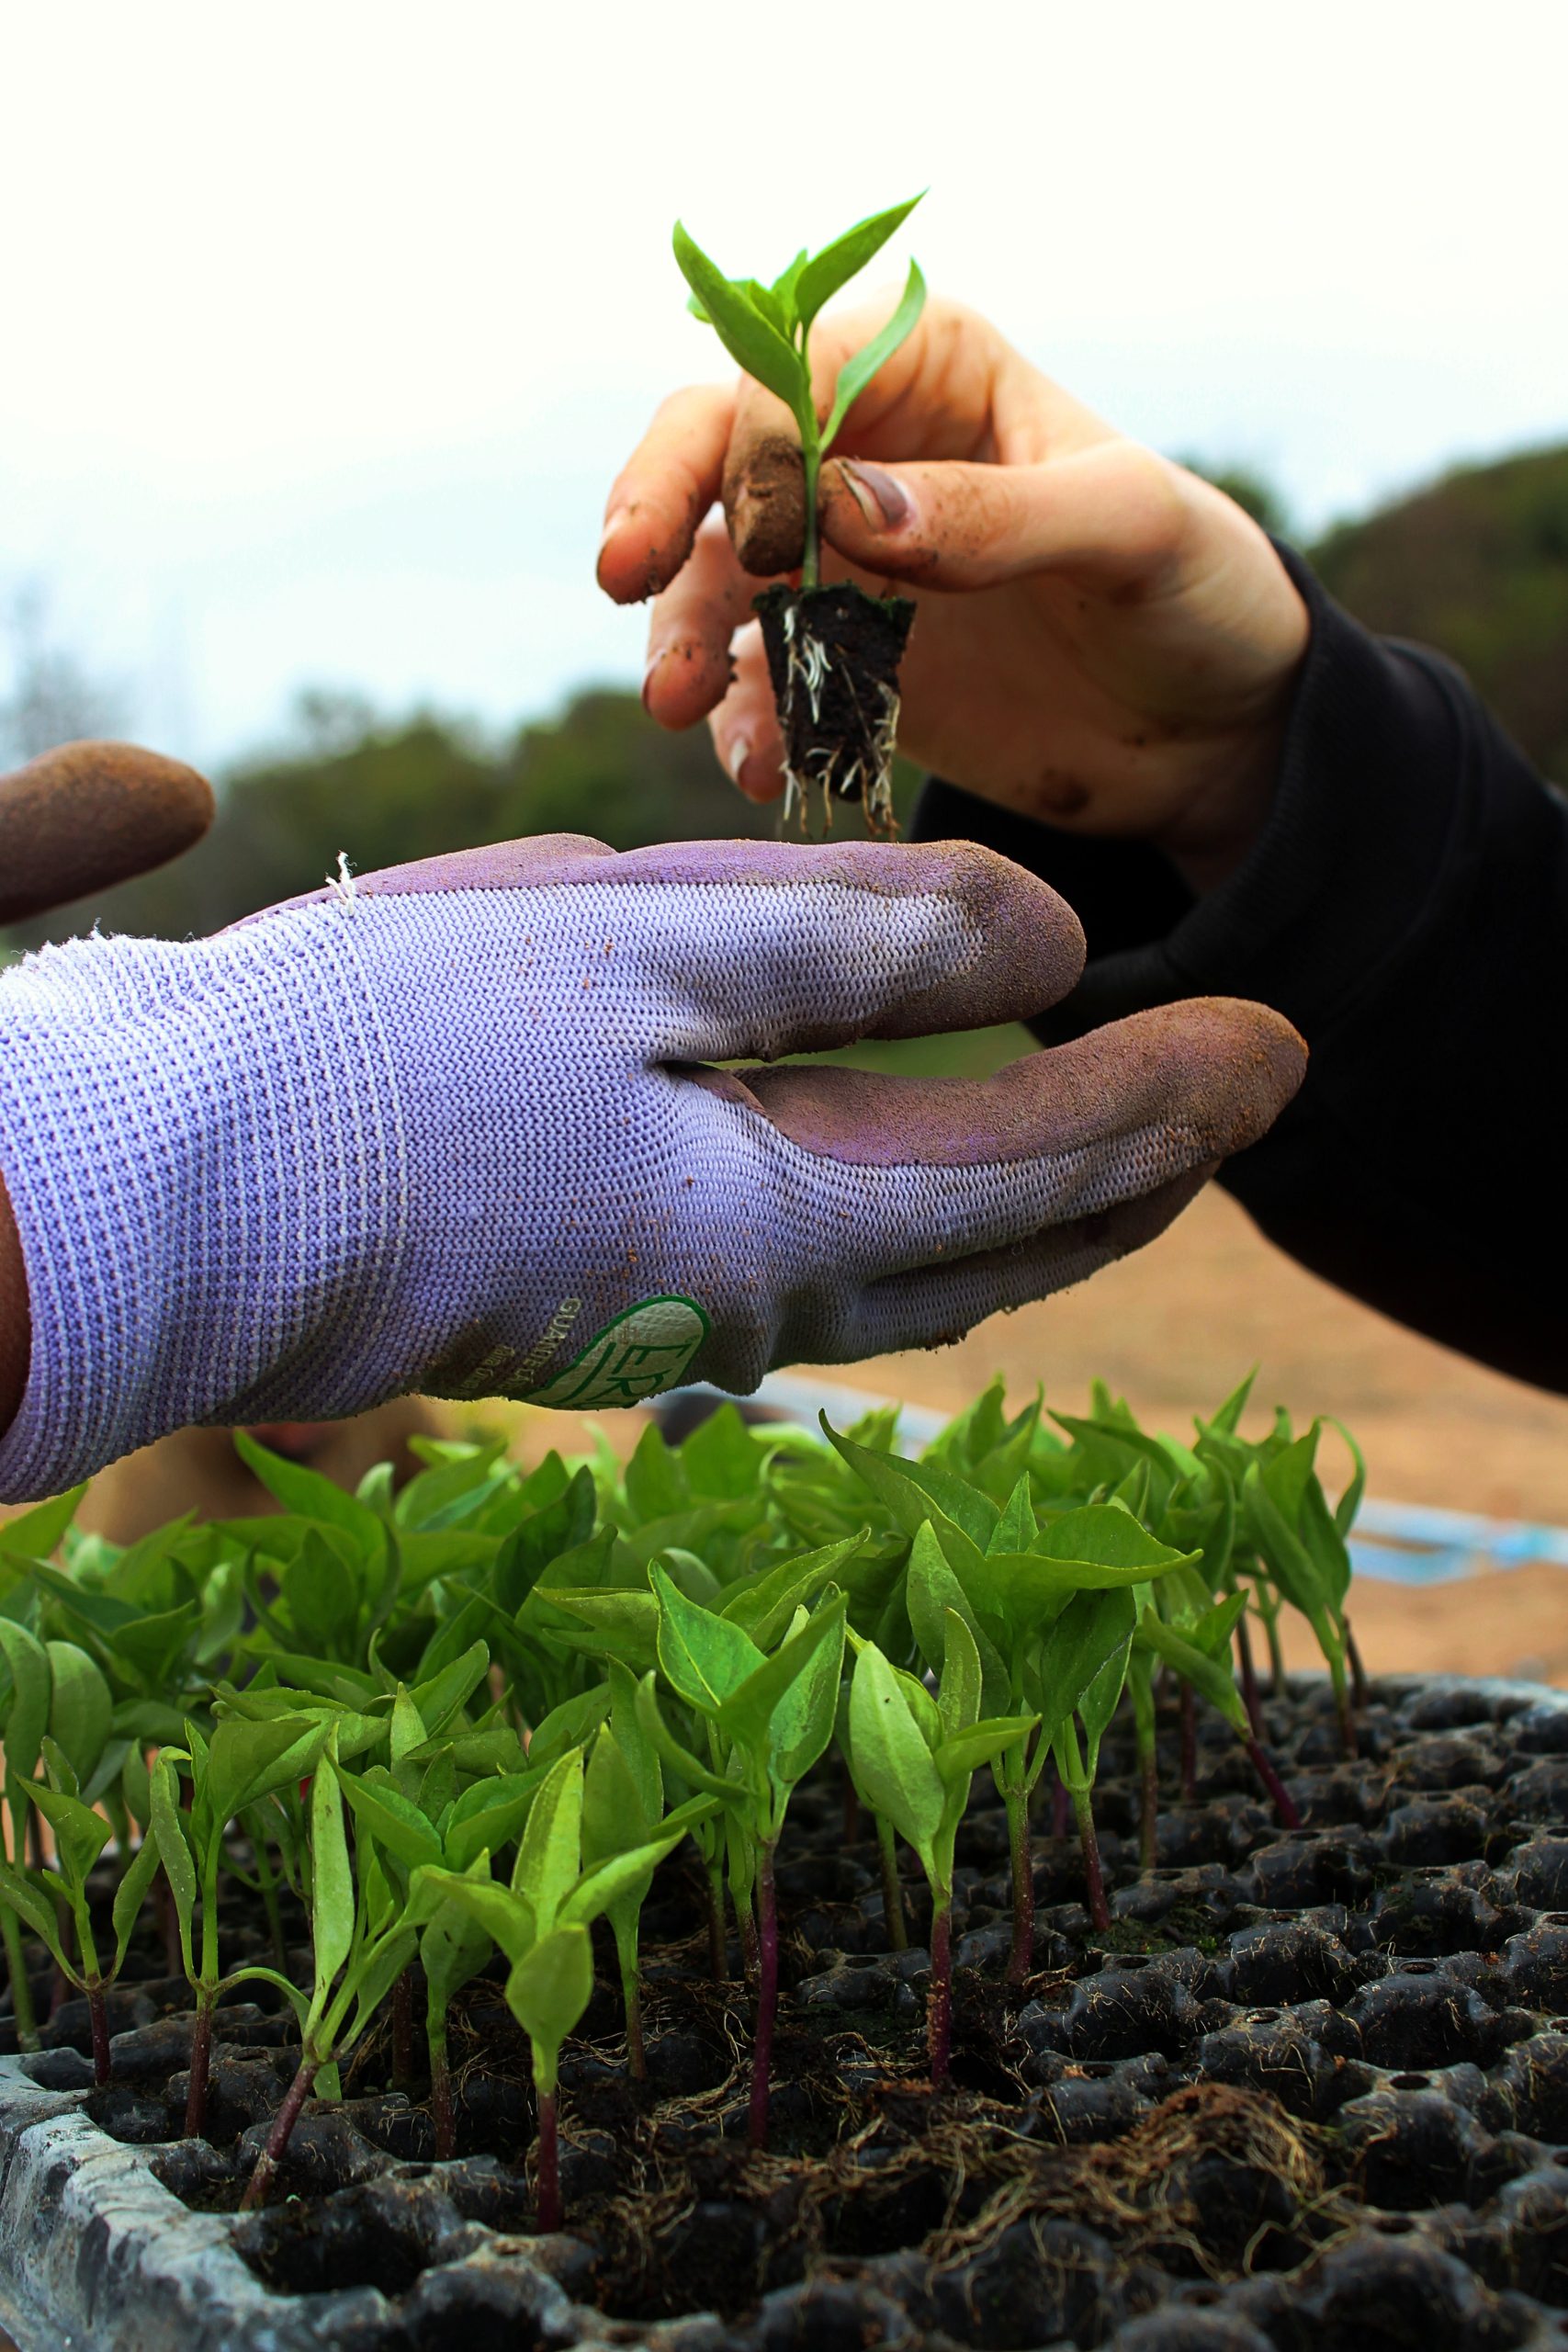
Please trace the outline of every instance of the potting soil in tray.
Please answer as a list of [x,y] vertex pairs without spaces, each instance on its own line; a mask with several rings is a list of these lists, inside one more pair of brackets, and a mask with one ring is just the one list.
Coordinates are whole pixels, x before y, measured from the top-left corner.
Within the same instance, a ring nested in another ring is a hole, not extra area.
[[[1228,2352],[1517,2346],[1568,2342],[1568,1709],[1506,1686],[1404,1684],[1375,1690],[1357,1763],[1342,1761],[1326,1693],[1312,1687],[1269,1708],[1270,1735],[1306,1826],[1282,1836],[1218,1720],[1204,1725],[1197,1802],[1163,1804],[1156,1871],[1137,1874],[1133,1758],[1108,1739],[1097,1799],[1115,1926],[1097,1938],[1080,1905],[1077,1845],[1038,1838],[1036,1974],[1021,1988],[1003,1984],[1010,1919],[1004,1815],[976,1800],[959,1842],[953,2091],[937,2102],[923,2083],[924,1951],[888,1952],[874,1845],[847,1838],[836,1783],[802,1790],[780,1855],[786,1983],[768,2155],[744,2146],[749,2030],[743,1986],[707,1981],[694,1872],[668,1864],[645,1917],[649,2084],[626,2081],[615,1999],[603,1989],[563,2064],[565,2233],[532,2238],[526,2054],[496,1984],[472,1985],[454,2022],[461,2155],[439,2167],[419,2096],[388,2093],[389,2039],[366,2044],[337,2103],[306,2108],[271,2208],[232,2224],[244,2261],[297,2313],[355,2285],[379,2288],[346,2335],[321,2308],[322,2340],[376,2352],[646,2340],[670,2352],[861,2352],[869,2346],[1228,2347]],[[107,2132],[156,2147],[156,2173],[187,2204],[231,2210],[292,2070],[292,2020],[249,2006],[221,2012],[209,2139],[178,2143],[189,2021],[153,2013],[176,1989],[155,1980],[120,1993],[115,2085],[86,2102]],[[79,2063],[62,2049],[34,2066],[62,2087]],[[65,2010],[52,2035],[85,2052],[86,2021]],[[924,1932],[924,1888],[905,1881],[912,1941]]]

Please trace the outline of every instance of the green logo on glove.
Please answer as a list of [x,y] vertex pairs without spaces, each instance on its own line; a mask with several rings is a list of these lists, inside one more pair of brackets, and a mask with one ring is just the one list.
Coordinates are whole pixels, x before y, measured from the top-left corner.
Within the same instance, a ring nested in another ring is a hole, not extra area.
[[643,1301],[617,1317],[598,1333],[570,1367],[526,1397],[529,1403],[559,1408],[590,1410],[629,1407],[678,1384],[710,1329],[709,1317],[694,1301],[682,1296],[659,1296]]

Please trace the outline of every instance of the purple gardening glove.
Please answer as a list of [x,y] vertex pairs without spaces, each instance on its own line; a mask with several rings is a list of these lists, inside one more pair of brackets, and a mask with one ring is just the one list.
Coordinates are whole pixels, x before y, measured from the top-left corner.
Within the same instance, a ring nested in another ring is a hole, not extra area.
[[617,854],[581,836],[552,836],[439,858],[338,884],[197,944],[95,938],[48,950],[0,978],[0,1163],[26,1255],[33,1340],[23,1405],[0,1445],[0,1498],[49,1494],[176,1424],[347,1415],[407,1389],[592,1408],[626,1405],[694,1377],[744,1393],[779,1363],[835,1361],[957,1337],[980,1318],[1077,1281],[1160,1230],[1225,1155],[1256,1140],[1298,1086],[1305,1052],[1285,1021],[1256,1006],[1217,1000],[1166,1007],[1016,1064],[991,1081],[911,1082],[824,1068],[718,1070],[702,1065],[990,1023],[1039,1012],[1073,986],[1084,951],[1076,918],[1044,884],[978,847],[704,843]]

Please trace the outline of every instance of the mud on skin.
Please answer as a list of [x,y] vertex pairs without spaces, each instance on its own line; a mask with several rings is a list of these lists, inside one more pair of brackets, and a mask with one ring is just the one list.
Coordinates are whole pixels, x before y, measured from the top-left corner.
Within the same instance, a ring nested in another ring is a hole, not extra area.
[[[1002,1983],[1011,1928],[1006,1823],[999,1804],[976,1806],[958,1849],[954,2090],[937,2105],[921,2081],[924,1951],[886,1952],[875,1845],[844,1842],[840,1790],[828,1781],[800,1792],[803,1842],[780,1873],[785,1980],[770,2155],[747,2154],[745,1988],[706,1982],[699,1887],[682,1862],[667,1865],[646,1916],[649,2086],[639,2094],[626,2077],[609,1950],[584,2032],[564,2059],[566,2233],[534,2239],[526,2051],[495,1984],[476,1983],[454,2021],[460,2157],[438,2167],[422,2088],[389,2090],[389,2034],[364,2046],[338,2102],[307,2107],[271,2208],[235,2222],[235,2243],[256,2274],[297,2309],[356,2284],[382,2290],[386,2321],[355,2335],[356,2352],[537,2343],[541,2260],[589,2329],[594,2311],[672,2352],[777,2352],[822,2345],[1269,2348],[1511,2346],[1558,2342],[1568,2282],[1568,1715],[1490,1695],[1395,1685],[1373,1693],[1358,1764],[1337,1760],[1326,1692],[1269,1703],[1269,1728],[1306,1826],[1285,1838],[1234,1774],[1228,1732],[1199,1745],[1199,1801],[1161,1811],[1159,1867],[1139,1878],[1134,1759],[1109,1747],[1099,1790],[1113,1928],[1095,1937],[1082,1910],[1076,1849],[1037,1833],[1035,1975],[1021,1987]],[[220,2009],[208,2139],[178,2141],[192,2021],[148,1942],[141,1978],[116,1994],[116,2081],[88,2109],[115,2137],[156,2148],[159,2177],[191,2205],[231,2211],[294,2067],[292,2018],[260,2003]],[[66,2088],[85,2080],[84,2005],[64,2005],[33,2071]],[[1179,1767],[1175,1717],[1161,1724],[1167,1786]],[[911,1932],[924,1934],[924,1894],[905,1883]]]

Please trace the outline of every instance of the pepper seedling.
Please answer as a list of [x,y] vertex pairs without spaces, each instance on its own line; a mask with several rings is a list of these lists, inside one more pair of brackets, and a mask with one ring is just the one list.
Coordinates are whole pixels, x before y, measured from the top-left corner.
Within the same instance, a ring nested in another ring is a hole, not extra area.
[[[993,1771],[1009,1815],[1014,1914],[1010,1975],[1021,1982],[1032,1965],[1034,1898],[1028,1804],[1057,1735],[1075,1780],[1063,1775],[1077,1820],[1090,1905],[1105,1911],[1089,1800],[1070,1719],[1081,1695],[1116,1646],[1109,1640],[1080,1684],[1052,1683],[1050,1655],[1054,1625],[1077,1594],[1123,1590],[1156,1580],[1197,1558],[1159,1542],[1122,1502],[1089,1503],[1037,1519],[1026,1474],[1019,1477],[1004,1507],[939,1462],[913,1463],[856,1445],[828,1430],[841,1456],[886,1506],[912,1540],[907,1596],[910,1620],[929,1665],[940,1668],[945,1611],[960,1614],[980,1655],[987,1708],[1028,1713],[1040,1736],[1021,1736],[998,1757]],[[1113,1620],[1091,1612],[1085,1622],[1107,1628]],[[1087,1657],[1076,1640],[1063,1658]]]
[[549,1769],[535,1797],[519,1844],[511,1883],[504,1886],[489,1876],[489,1855],[481,1853],[464,1875],[433,1864],[414,1871],[410,1915],[417,1926],[450,1903],[461,1910],[498,1946],[510,1964],[506,1988],[507,2004],[529,2040],[537,2110],[537,2217],[541,2231],[559,2229],[562,2218],[558,2161],[558,2087],[560,2045],[581,2018],[593,1991],[593,1969],[589,1930],[592,1921],[640,1883],[685,1834],[685,1825],[668,1821],[647,1845],[628,1849],[585,1871],[582,1866],[583,1759],[575,1747]]
[[[586,1770],[582,1821],[582,1852],[587,1870],[638,1849],[646,1850],[672,1829],[688,1830],[707,1825],[717,1810],[716,1800],[705,1796],[666,1814],[663,1780],[658,1750],[637,1713],[637,1683],[626,1666],[613,1660],[610,1667],[611,1714],[593,1737]],[[626,2026],[628,2072],[637,2082],[647,2078],[642,2030],[638,1948],[640,1914],[651,1884],[655,1863],[651,1860],[643,1874],[631,1880],[604,1907],[616,1949]]]
[[[45,1944],[64,1977],[85,1996],[89,2009],[96,2083],[101,2087],[112,2079],[107,1998],[123,1965],[130,1939],[158,1862],[157,1851],[145,1840],[120,1879],[113,1905],[114,1952],[107,1971],[100,1964],[88,1894],[88,1878],[111,1833],[107,1818],[82,1800],[76,1774],[59,1745],[46,1733],[41,1743],[47,1782],[23,1781],[26,1793],[53,1832],[57,1861],[56,1873],[0,1861],[0,1895]],[[77,1958],[73,1959],[61,1932],[56,1892],[62,1892],[75,1931]]]
[[[205,2131],[213,2012],[221,1993],[235,1982],[257,1975],[254,1968],[225,1978],[220,1965],[219,1877],[227,1861],[225,1840],[230,1823],[279,1790],[296,1785],[312,1771],[330,1735],[326,1724],[297,1712],[262,1724],[231,1717],[216,1724],[209,1742],[187,1721],[185,1748],[162,1747],[152,1767],[150,1784],[151,1838],[165,1871],[175,1911],[183,1967],[196,2000],[184,2131],[188,2138]],[[192,1780],[192,1800],[188,1812],[181,1810],[178,1789],[182,1773]],[[200,1907],[200,1951],[196,1951],[195,1920]]]
[[[675,257],[691,290],[691,305],[744,371],[786,403],[799,438],[805,516],[799,588],[773,587],[756,599],[785,748],[786,818],[797,802],[805,822],[818,791],[826,813],[833,797],[861,797],[872,830],[890,831],[892,763],[899,707],[897,674],[914,609],[908,599],[872,597],[849,582],[821,585],[818,503],[820,469],[856,400],[913,331],[923,309],[926,284],[912,260],[902,296],[885,327],[842,364],[820,420],[812,381],[810,332],[821,310],[885,245],[920,200],[919,196],[861,221],[814,256],[803,250],[770,286],[752,278],[728,278],[678,221],[672,233]],[[789,568],[774,548],[757,558],[764,573]]]
[[798,1604],[780,1645],[769,1657],[741,1624],[688,1600],[657,1564],[650,1574],[660,1610],[659,1668],[672,1690],[706,1726],[716,1770],[707,1767],[672,1737],[660,1713],[652,1673],[640,1685],[638,1716],[652,1745],[688,1786],[722,1803],[732,1837],[732,1871],[753,1870],[757,1894],[758,1979],[749,2130],[753,2147],[766,2144],[773,2041],[777,2008],[779,1950],[773,1861],[793,1789],[826,1750],[833,1736],[845,1638],[847,1595],[825,1592],[814,1612]]
[[[359,2041],[416,1949],[417,1927],[397,1897],[371,1840],[360,1841],[351,1862],[333,1736],[329,1732],[311,1780],[310,1910],[314,1966],[312,1992],[308,2002],[292,1986],[285,1986],[299,2018],[301,2052],[299,2065],[243,2193],[240,2210],[249,2211],[265,2203],[301,2109],[321,2074],[335,2068]],[[271,1970],[254,1969],[240,1973],[273,1980]]]
[[1028,1736],[1036,1725],[1034,1715],[982,1718],[983,1677],[978,1649],[964,1618],[950,1609],[944,1629],[942,1674],[935,1699],[918,1678],[893,1666],[874,1642],[851,1634],[856,1656],[850,1698],[851,1754],[863,1802],[888,1819],[919,1856],[931,1894],[931,1980],[928,2000],[928,2046],[933,2087],[945,2086],[951,2066],[951,1925],[955,1844],[975,1770]]
[[[419,1713],[409,1694],[400,1690],[390,1732],[391,1763],[356,1775],[339,1766],[338,1778],[355,1820],[356,1836],[373,1842],[400,1901],[409,1904],[414,1872],[434,1866],[462,1876],[483,1857],[499,1851],[518,1837],[550,1766],[547,1755],[523,1771],[482,1776],[457,1795],[452,1747],[430,1756]],[[447,2020],[452,1998],[480,1971],[491,1942],[461,1905],[444,1900],[421,1917],[417,1952],[425,1981],[425,2025],[436,2157],[455,2154],[455,2119],[447,2051]]]

